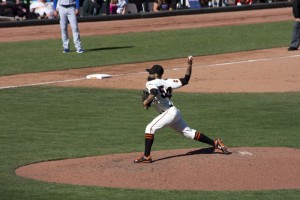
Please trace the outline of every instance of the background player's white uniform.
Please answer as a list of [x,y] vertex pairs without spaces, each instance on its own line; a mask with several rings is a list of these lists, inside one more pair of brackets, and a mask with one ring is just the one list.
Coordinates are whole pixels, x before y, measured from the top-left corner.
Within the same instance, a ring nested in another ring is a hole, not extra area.
[[60,25],[61,30],[62,40],[64,49],[69,50],[70,46],[69,45],[68,27],[68,23],[69,21],[72,31],[73,36],[73,40],[76,50],[77,48],[77,53],[81,53],[82,48],[79,31],[78,26],[75,9],[79,10],[79,0],[54,0],[53,3],[53,8],[55,11],[58,3],[59,7]]
[[175,107],[173,103],[170,99],[171,98],[173,89],[181,88],[182,84],[179,79],[156,79],[147,82],[146,85],[147,90],[150,92],[151,89],[157,89],[158,93],[155,97],[152,104],[160,114],[149,124],[147,126],[145,132],[146,133],[154,134],[157,130],[162,128],[168,126],[172,128],[176,131],[182,134],[186,137],[192,139],[194,138],[196,130],[190,128],[183,119],[181,114],[179,110]]

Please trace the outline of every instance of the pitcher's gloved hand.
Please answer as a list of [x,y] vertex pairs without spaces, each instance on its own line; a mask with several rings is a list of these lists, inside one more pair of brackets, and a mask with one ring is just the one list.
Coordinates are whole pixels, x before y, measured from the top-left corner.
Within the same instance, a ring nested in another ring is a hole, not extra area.
[[145,101],[148,97],[149,96],[149,92],[145,90],[143,90],[142,95],[142,102],[145,109],[149,109],[147,108],[151,107],[152,100],[151,102],[147,102]]

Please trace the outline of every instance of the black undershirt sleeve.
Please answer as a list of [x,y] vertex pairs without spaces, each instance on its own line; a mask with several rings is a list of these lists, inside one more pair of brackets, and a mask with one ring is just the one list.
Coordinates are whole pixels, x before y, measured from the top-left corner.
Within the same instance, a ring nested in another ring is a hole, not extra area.
[[180,80],[183,86],[188,84],[190,79],[190,75],[185,75],[185,77],[183,78],[178,79]]
[[150,92],[150,94],[154,95],[155,97],[158,93],[158,89],[151,89]]

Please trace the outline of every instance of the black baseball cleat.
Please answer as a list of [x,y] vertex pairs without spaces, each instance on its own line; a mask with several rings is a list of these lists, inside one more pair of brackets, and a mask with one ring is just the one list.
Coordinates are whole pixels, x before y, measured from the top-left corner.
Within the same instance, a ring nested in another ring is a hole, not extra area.
[[214,141],[215,143],[215,149],[217,149],[221,150],[224,154],[228,155],[232,153],[232,152],[229,151],[228,147],[227,147],[223,144],[222,140],[220,140],[219,138]]
[[299,49],[295,47],[294,47],[290,47],[289,46],[288,51],[294,51]]
[[135,160],[134,159],[134,163],[152,163],[152,160],[151,156],[146,157],[143,155],[142,157],[138,158]]
[[70,50],[66,48],[64,48],[63,53],[67,53],[71,51]]

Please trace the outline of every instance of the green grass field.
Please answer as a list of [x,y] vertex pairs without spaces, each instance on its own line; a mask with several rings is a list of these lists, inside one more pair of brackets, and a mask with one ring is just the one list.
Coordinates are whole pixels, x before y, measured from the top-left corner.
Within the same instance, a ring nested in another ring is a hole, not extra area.
[[[14,172],[16,168],[33,162],[118,153],[143,152],[144,143],[144,127],[156,114],[153,109],[146,111],[140,106],[140,91],[132,90],[117,90],[82,88],[67,88],[44,86],[46,87],[29,87],[0,90],[0,153],[0,200],[29,200],[36,199],[54,200],[109,199],[136,200],[144,199],[214,199],[218,200],[229,199],[249,200],[255,199],[264,200],[299,199],[300,190],[250,191],[227,192],[140,190],[118,189],[47,183],[18,177]],[[8,49],[0,58],[0,71],[1,75],[106,65],[111,64],[136,62],[185,57],[189,54],[198,55],[218,54],[220,53],[288,46],[292,25],[291,22],[256,24],[252,25],[159,32],[89,37],[82,38],[87,53],[79,55],[74,52],[67,55],[61,54],[60,39],[54,40],[11,43],[0,43],[0,49]],[[230,94],[196,94],[176,93],[173,98],[176,105],[182,112],[190,126],[201,130],[211,137],[220,136],[230,147],[249,146],[263,146],[299,148],[300,130],[299,122],[300,116],[300,93]],[[193,148],[206,146],[200,143],[186,139],[167,128],[157,134],[153,150]],[[221,37],[217,39],[209,37],[213,33]],[[159,42],[152,38],[160,36]],[[46,55],[40,58],[38,54]]]
[[66,55],[62,54],[61,39],[40,41],[22,42],[0,43],[0,49],[5,50],[5,53],[0,55],[0,75],[4,75],[34,72],[58,70],[74,68],[93,67],[114,64],[120,64],[178,58],[184,58],[188,55],[199,56],[204,55],[253,50],[287,46],[289,45],[293,23],[289,21],[287,22],[282,22],[236,26],[216,27],[197,29],[152,32],[102,36],[87,37],[83,37],[82,40],[86,53],[79,55],[74,52],[74,47],[71,45],[73,52]]

